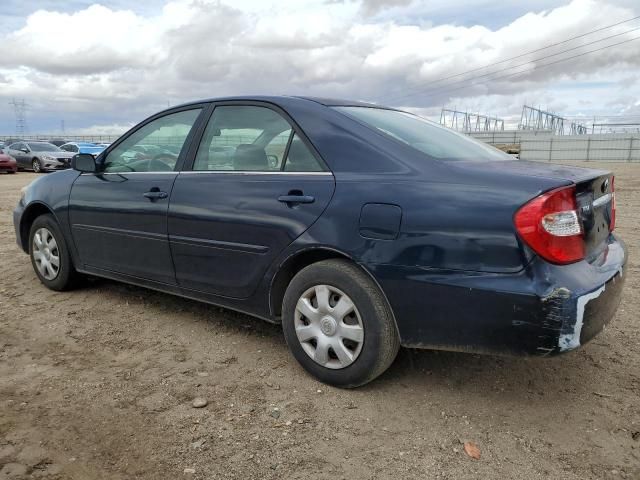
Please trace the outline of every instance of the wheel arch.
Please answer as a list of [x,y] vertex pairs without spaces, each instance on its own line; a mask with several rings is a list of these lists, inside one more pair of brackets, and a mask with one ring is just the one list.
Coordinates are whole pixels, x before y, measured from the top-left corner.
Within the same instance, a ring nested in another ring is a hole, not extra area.
[[271,315],[276,319],[280,318],[282,311],[282,303],[286,289],[294,276],[305,267],[324,260],[335,259],[343,259],[351,262],[361,270],[373,281],[380,291],[386,302],[392,317],[397,332],[399,335],[398,324],[393,309],[386,294],[377,280],[369,270],[346,253],[330,247],[320,246],[316,247],[310,247],[296,252],[287,257],[280,265],[272,279],[269,290],[269,307]]
[[26,207],[24,212],[21,217],[20,224],[20,236],[22,249],[27,253],[29,252],[29,233],[32,225],[36,218],[42,215],[50,214],[56,218],[55,214],[51,208],[42,202],[32,202]]

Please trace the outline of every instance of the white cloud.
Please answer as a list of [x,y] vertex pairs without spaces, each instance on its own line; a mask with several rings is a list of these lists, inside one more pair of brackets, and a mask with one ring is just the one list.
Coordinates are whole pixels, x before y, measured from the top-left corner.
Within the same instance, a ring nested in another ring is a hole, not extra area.
[[[497,28],[480,25],[463,26],[456,18],[433,25],[426,17],[409,24],[388,18],[395,12],[416,8],[416,1],[376,0],[362,2],[290,1],[273,4],[249,0],[231,3],[209,0],[173,0],[151,17],[98,4],[70,13],[40,10],[32,13],[21,27],[0,35],[0,98],[23,97],[30,103],[29,120],[40,129],[59,124],[60,117],[79,128],[88,123],[104,122],[119,124],[134,122],[167,105],[196,98],[248,93],[323,95],[382,101],[433,112],[446,103],[499,115],[516,115],[524,101],[544,103],[570,111],[622,110],[640,98],[640,40],[537,71],[531,66],[526,74],[492,82],[459,82],[465,76],[434,84],[434,80],[529,51],[637,15],[631,2],[573,0],[570,4],[540,12],[530,12]],[[619,26],[574,42],[571,47],[631,28],[639,22]],[[611,88],[583,90],[578,85],[593,80],[612,83]],[[495,67],[500,68],[559,51],[560,47]],[[7,101],[2,101],[0,115],[6,117],[5,130],[11,126]],[[586,49],[640,35],[640,30]],[[386,11],[385,19],[367,16]],[[566,88],[574,81],[578,89]]]

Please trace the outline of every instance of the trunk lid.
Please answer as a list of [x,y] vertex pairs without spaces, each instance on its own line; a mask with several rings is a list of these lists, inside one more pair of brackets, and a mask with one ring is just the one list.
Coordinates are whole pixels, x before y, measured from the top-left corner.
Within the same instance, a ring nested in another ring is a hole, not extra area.
[[499,179],[506,176],[512,176],[545,179],[539,184],[542,191],[549,189],[550,182],[558,186],[576,184],[576,200],[578,207],[578,213],[584,232],[585,251],[587,260],[599,254],[606,244],[606,240],[612,230],[614,201],[613,184],[613,176],[610,171],[566,165],[561,165],[539,162],[514,160],[495,162],[457,162],[464,170],[473,171]]
[[576,199],[578,206],[578,214],[584,230],[585,249],[587,257],[597,255],[604,246],[606,241],[614,226],[613,221],[614,209],[613,174],[606,173],[576,183]]
[[466,169],[476,170],[498,174],[509,174],[521,176],[544,178],[550,180],[562,180],[576,184],[610,173],[604,170],[566,165],[538,162],[518,160],[511,160],[509,161],[485,162],[457,162]]

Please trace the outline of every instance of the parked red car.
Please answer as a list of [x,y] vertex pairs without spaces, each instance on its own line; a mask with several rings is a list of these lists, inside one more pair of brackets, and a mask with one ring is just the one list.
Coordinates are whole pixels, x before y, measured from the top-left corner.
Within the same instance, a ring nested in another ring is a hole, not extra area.
[[12,174],[17,172],[17,163],[15,158],[0,151],[0,172],[6,172]]

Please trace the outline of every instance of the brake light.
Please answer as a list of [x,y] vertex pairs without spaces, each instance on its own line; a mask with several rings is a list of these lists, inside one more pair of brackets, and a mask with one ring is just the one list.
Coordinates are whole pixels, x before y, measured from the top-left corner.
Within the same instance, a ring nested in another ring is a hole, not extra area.
[[523,241],[539,255],[551,263],[562,264],[572,263],[583,259],[585,255],[585,249],[583,237],[583,230],[579,220],[575,195],[575,186],[569,186],[550,191],[540,195],[527,203],[516,212],[514,219],[516,229]]
[[616,219],[616,209],[615,190],[614,186],[615,178],[616,177],[612,176],[611,183],[611,209],[610,226],[610,230],[612,233],[615,227]]

